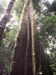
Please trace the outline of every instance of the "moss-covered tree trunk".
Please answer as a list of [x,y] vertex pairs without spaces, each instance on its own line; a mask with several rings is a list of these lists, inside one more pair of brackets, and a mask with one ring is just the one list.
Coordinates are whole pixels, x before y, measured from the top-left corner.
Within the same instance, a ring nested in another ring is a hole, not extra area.
[[11,0],[9,4],[8,5],[8,6],[4,15],[0,21],[0,42],[3,38],[3,36],[4,30],[6,25],[10,19],[11,15],[10,14],[14,4],[15,0]]

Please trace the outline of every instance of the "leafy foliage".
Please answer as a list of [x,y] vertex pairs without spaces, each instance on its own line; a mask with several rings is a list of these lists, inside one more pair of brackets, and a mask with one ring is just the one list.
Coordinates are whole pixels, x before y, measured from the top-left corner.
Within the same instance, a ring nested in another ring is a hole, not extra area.
[[11,54],[14,46],[15,40],[16,34],[15,36],[16,32],[15,30],[10,30],[10,31],[5,33],[4,35],[4,39],[3,40],[0,44],[0,64],[3,66],[1,66],[3,70],[4,75],[6,75],[10,73],[10,68],[11,58]]

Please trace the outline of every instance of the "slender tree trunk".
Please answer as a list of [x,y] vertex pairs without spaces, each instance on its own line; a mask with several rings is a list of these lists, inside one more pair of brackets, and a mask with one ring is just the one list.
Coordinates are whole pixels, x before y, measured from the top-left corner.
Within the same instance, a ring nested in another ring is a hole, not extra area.
[[8,8],[7,8],[5,13],[1,20],[0,21],[0,42],[3,38],[3,36],[4,30],[6,25],[10,19],[11,15],[10,14],[14,4],[15,0],[11,0],[9,4],[8,3]]
[[33,6],[33,2],[32,1],[34,0],[30,0],[30,11],[31,23],[31,39],[32,45],[31,43],[32,47],[32,63],[33,75],[36,75],[36,68],[35,55],[35,39],[34,41],[35,37],[35,24],[34,20],[35,22],[34,17],[34,13]]
[[[37,65],[36,70],[37,75],[38,75],[39,72],[42,71],[42,75],[53,75],[52,68],[51,68],[47,57],[46,56],[44,52],[44,49],[42,43],[41,44],[39,39],[38,35],[39,37],[38,33],[38,31],[35,35],[35,51],[36,63],[36,67]],[[37,36],[36,37],[36,35],[37,35]]]
[[35,56],[36,68],[36,75],[38,75],[39,72],[41,68],[41,58],[40,47],[38,35],[38,31],[37,33],[36,28],[35,26]]
[[47,55],[45,55],[43,48],[42,44],[41,46],[40,44],[41,52],[41,66],[43,75],[53,75],[53,72],[51,67],[50,66],[50,62],[49,64],[50,60],[48,62],[48,58]]

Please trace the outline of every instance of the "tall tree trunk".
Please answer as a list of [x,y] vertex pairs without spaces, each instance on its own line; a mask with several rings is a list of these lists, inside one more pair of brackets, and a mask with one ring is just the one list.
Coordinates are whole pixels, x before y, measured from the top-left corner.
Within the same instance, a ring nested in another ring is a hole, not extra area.
[[10,14],[14,4],[15,0],[11,0],[9,4],[8,3],[8,8],[7,8],[5,13],[1,20],[0,21],[0,42],[3,38],[3,35],[5,27],[7,23],[10,19],[11,14],[10,16]]
[[28,0],[25,5],[23,11],[23,16],[21,26],[22,24],[20,32],[18,36],[15,48],[13,60],[12,66],[12,70],[10,75],[36,75],[34,74],[38,75],[37,71],[38,72],[39,72],[41,68],[42,70],[43,75],[49,75],[48,68],[47,69],[47,64],[45,63],[47,63],[46,59],[42,46],[40,46],[40,42],[39,39],[38,34],[35,34],[35,32],[34,21],[32,12],[33,12],[31,7],[33,6],[31,4],[30,10],[31,11],[30,14],[31,12],[30,16],[28,12],[30,12],[28,10],[29,2],[31,1]]
[[[22,23],[21,24],[22,26],[21,26],[21,29],[17,39],[17,42],[16,42],[16,47],[15,46],[14,57],[13,56],[12,71],[11,72],[10,75],[32,75],[32,57],[31,56],[32,54],[31,54],[32,52],[31,52],[31,32],[29,32],[30,35],[29,35],[29,38],[28,38],[28,32],[27,31],[32,31],[30,30],[31,28],[30,27],[31,25],[30,25],[30,22],[28,23],[28,21],[29,19],[28,19],[28,6],[29,6],[29,0],[27,0],[27,2],[25,3],[25,5],[24,5],[23,13],[22,14],[23,14]],[[27,42],[27,39],[29,39],[29,43]],[[30,28],[29,30],[28,30],[28,27]],[[28,44],[28,47],[27,47],[27,44]],[[27,59],[26,56],[27,56]],[[25,72],[27,72],[25,73]],[[29,25],[29,26],[28,26]],[[26,53],[27,53],[27,54]]]

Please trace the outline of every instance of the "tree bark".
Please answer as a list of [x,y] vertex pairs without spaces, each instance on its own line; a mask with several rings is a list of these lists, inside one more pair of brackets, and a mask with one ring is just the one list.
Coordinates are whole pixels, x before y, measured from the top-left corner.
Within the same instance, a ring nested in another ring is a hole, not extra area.
[[[30,36],[29,34],[30,38],[29,36],[29,40],[28,49],[27,46],[27,42],[28,44],[27,40],[28,36],[27,38],[28,34],[27,36],[28,26],[27,27],[28,23],[28,12],[29,0],[25,3],[24,9],[22,10],[24,10],[23,15],[22,21],[21,26],[22,24],[20,32],[17,39],[16,45],[14,50],[14,54],[12,66],[12,70],[10,74],[11,75],[32,75],[32,56],[31,52],[32,54],[31,49],[31,34],[30,33],[32,32],[29,32]],[[27,60],[25,60],[26,54],[26,50],[28,52],[27,55]],[[30,28],[29,31],[32,31],[30,29],[32,28]],[[30,23],[29,26],[31,26]],[[26,64],[24,63],[27,62]],[[25,72],[26,70],[26,74]],[[25,67],[26,67],[26,68],[25,69]]]
[[[28,2],[27,2],[25,7],[24,8],[23,16],[21,26],[22,24],[20,32],[17,39],[16,45],[14,50],[14,54],[12,66],[12,70],[10,75],[36,75],[34,74],[38,75],[37,71],[38,73],[41,69],[43,74],[44,75],[51,75],[48,70],[48,69],[47,65],[48,67],[47,61],[45,56],[44,51],[42,46],[40,46],[40,42],[39,39],[38,34],[35,33],[35,28],[31,25],[34,25],[33,19],[34,20],[32,15],[29,16],[32,17],[30,18],[28,17],[29,15],[28,13],[29,0],[28,1]],[[34,66],[35,64],[35,62],[32,68],[33,59],[32,61],[33,58],[37,58],[33,61],[36,62],[36,67]],[[33,53],[35,49],[35,54],[32,58],[32,49],[33,49]],[[34,68],[36,68],[36,72],[35,74]],[[27,40],[28,38],[29,40],[29,44],[27,41]],[[27,57],[27,60],[25,60],[25,57]],[[34,32],[34,36],[32,35]],[[25,66],[25,62],[27,62],[26,64]],[[27,32],[28,30],[29,32],[30,33]],[[28,44],[28,48],[27,45],[27,43]],[[35,47],[33,46],[34,44],[35,46]],[[32,9],[31,11],[33,12]],[[26,19],[28,18],[28,20]],[[32,48],[34,47],[34,49]],[[27,52],[27,56],[26,54]],[[29,35],[29,38],[28,37]]]
[[10,14],[14,4],[15,0],[11,0],[9,4],[8,3],[8,8],[7,8],[5,13],[1,20],[0,21],[0,42],[3,38],[3,36],[4,30],[6,25],[10,19],[11,15]]

